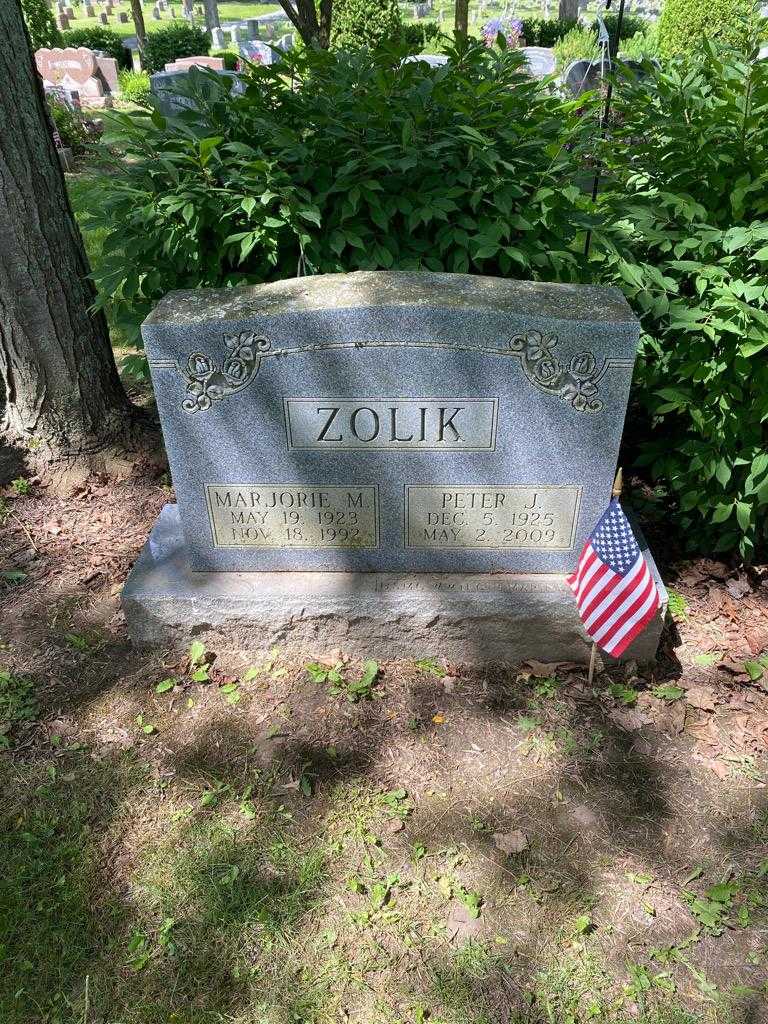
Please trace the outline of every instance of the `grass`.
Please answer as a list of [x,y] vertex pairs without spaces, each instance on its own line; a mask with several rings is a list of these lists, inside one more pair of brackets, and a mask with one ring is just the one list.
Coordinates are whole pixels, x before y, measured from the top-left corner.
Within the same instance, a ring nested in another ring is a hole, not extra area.
[[[219,13],[222,23],[243,20],[279,10],[279,5],[264,3],[231,3],[219,3]],[[154,4],[142,4],[147,32],[152,32],[174,23],[168,12],[161,12],[162,17],[159,21],[152,19],[151,14]],[[114,15],[110,17],[107,27],[124,38],[135,36],[135,30],[128,5],[124,4],[121,9],[130,15],[127,24],[120,23]],[[69,25],[69,30],[102,26],[98,16],[91,18],[82,16],[72,20]],[[180,0],[168,0],[177,10],[176,22],[182,20]],[[81,3],[73,5],[76,14],[80,14],[85,6]],[[196,18],[197,22],[202,22],[201,18]]]
[[[734,964],[733,940],[716,928],[697,932],[687,910],[686,886],[703,894],[724,868],[715,848],[711,868],[664,864],[624,837],[634,818],[631,796],[615,840],[602,828],[590,847],[570,852],[583,838],[548,840],[560,807],[568,804],[568,774],[576,771],[584,781],[576,799],[597,799],[618,753],[590,750],[568,706],[522,681],[513,700],[548,721],[533,731],[574,734],[574,752],[565,763],[557,749],[526,753],[531,727],[516,730],[502,757],[515,787],[502,800],[471,780],[451,750],[435,774],[451,721],[498,753],[509,740],[511,707],[483,717],[481,729],[457,709],[440,728],[388,725],[436,682],[422,671],[432,658],[398,669],[410,674],[401,711],[388,668],[381,701],[353,706],[312,679],[303,666],[278,665],[275,655],[241,680],[242,701],[231,706],[210,680],[196,685],[176,672],[176,687],[159,691],[151,668],[125,691],[113,683],[85,703],[62,737],[50,726],[31,751],[11,750],[0,766],[0,1019],[5,1024],[226,1024],[419,1024],[589,1024],[738,1024],[736,1008],[749,990],[723,980],[723,950]],[[732,836],[727,860],[734,866],[727,910],[735,927],[739,907],[750,908],[740,927],[756,969],[766,958],[759,939],[768,903],[756,864],[767,833],[764,813]],[[663,905],[658,873],[678,880],[671,899],[682,926],[659,917],[657,934],[635,924],[628,946],[618,936],[649,900]],[[519,820],[517,792],[527,813],[528,850],[503,860],[493,856],[493,836],[501,817]],[[102,644],[71,653],[86,676],[112,657]],[[93,737],[107,722],[127,736],[117,749]],[[635,865],[617,903],[609,895],[630,862]],[[385,758],[375,766],[359,759],[374,754],[383,731]],[[724,787],[721,814],[733,798],[731,783]],[[148,735],[137,721],[154,723]],[[709,819],[711,794],[701,811]]]

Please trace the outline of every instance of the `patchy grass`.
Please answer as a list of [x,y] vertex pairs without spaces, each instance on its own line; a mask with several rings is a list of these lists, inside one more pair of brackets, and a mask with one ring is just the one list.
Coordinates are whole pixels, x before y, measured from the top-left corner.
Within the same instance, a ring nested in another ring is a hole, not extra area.
[[[7,749],[0,756],[0,1020],[4,1024],[586,1024],[759,1024],[768,1001],[768,803],[765,786],[768,691],[741,669],[745,657],[730,605],[724,622],[706,619],[710,648],[730,655],[726,670],[692,661],[706,639],[698,625],[718,583],[683,588],[690,614],[679,623],[681,661],[665,659],[654,672],[612,669],[588,687],[585,672],[566,666],[465,668],[427,650],[415,660],[371,663],[319,648],[297,662],[278,650],[238,652],[195,643],[186,655],[138,656],[127,644],[117,603],[118,588],[168,492],[139,478],[108,487],[97,481],[70,500],[8,491],[3,530],[8,552],[35,543],[20,580],[0,593],[0,716]],[[757,588],[742,603],[744,622],[765,618]]]
[[[536,681],[504,672],[494,677],[452,670],[456,690],[440,728],[431,723],[429,688],[440,685],[417,665],[384,665],[380,701],[353,704],[274,652],[248,672],[224,673],[205,651],[179,664],[146,665],[124,686],[119,679],[46,728],[31,724],[3,764],[0,899],[0,1019],[6,1024],[100,1020],[134,1024],[267,1024],[353,1022],[472,1024],[641,1021],[650,1024],[736,1023],[765,998],[766,932],[765,849],[768,815],[748,782],[716,788],[690,771],[679,772],[681,752],[657,749],[651,757],[634,755],[611,723],[612,696],[587,693],[579,676]],[[105,650],[69,649],[87,677]],[[240,703],[222,701],[220,691],[232,677],[239,679]],[[414,733],[407,716],[426,699],[425,725]],[[728,839],[711,827],[712,815],[731,824]],[[504,847],[513,826],[525,841]],[[207,680],[192,681],[202,664],[209,665]],[[153,723],[152,734],[135,725],[137,718]]]

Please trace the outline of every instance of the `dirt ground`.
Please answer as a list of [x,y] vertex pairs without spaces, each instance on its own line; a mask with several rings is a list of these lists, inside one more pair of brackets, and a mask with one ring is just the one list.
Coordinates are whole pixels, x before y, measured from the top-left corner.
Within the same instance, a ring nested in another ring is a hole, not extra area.
[[128,643],[119,604],[120,587],[170,489],[162,470],[139,464],[124,481],[91,480],[68,499],[51,496],[38,482],[11,484],[24,474],[8,457],[0,529],[0,778],[3,826],[0,842],[0,1019],[5,1022],[243,1024],[341,1021],[462,1024],[607,1020],[768,1022],[768,659],[768,573],[706,560],[661,562],[673,599],[658,666],[642,673],[634,666],[598,676],[592,688],[578,667],[532,663],[472,670],[444,661],[439,650],[414,652],[414,660],[380,664],[367,687],[364,665],[323,649],[311,671],[274,651],[255,651],[248,664],[234,664],[226,651],[194,651],[182,662],[162,652],[140,657]]

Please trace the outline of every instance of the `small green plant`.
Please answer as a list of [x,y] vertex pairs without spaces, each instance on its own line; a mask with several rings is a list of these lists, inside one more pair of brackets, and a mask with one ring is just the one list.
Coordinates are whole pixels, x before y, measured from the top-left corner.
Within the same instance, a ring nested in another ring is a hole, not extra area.
[[687,618],[688,608],[688,603],[685,597],[677,592],[669,589],[668,594],[669,599],[668,606],[669,613],[672,617],[684,620]]
[[356,680],[349,681],[341,686],[332,685],[331,692],[337,694],[344,694],[350,702],[356,703],[362,700],[369,700],[373,698],[373,689],[376,683],[379,672],[379,666],[377,662],[370,660],[364,663],[362,676]]
[[329,693],[335,696],[344,694],[351,703],[372,699],[374,695],[373,691],[379,672],[379,666],[377,662],[369,660],[364,663],[362,676],[356,680],[348,680],[343,673],[343,667],[340,662],[331,667],[317,662],[306,664],[305,669],[315,683],[329,685]]
[[177,680],[173,678],[165,678],[156,684],[155,691],[158,694],[162,694],[171,691],[177,683]]
[[558,688],[558,681],[556,677],[534,677],[530,680],[533,684],[535,698],[543,699],[547,699],[555,696]]
[[683,689],[672,684],[663,684],[657,686],[652,690],[652,694],[659,699],[663,700],[668,703],[676,701],[683,697],[685,692]]
[[225,683],[220,686],[218,692],[224,696],[228,704],[236,705],[243,699],[237,682],[230,681]]
[[750,678],[754,683],[763,678],[764,674],[768,668],[768,655],[764,655],[755,660],[748,660],[744,662],[744,667]]
[[136,718],[136,723],[143,734],[149,735],[155,733],[157,730],[156,725],[146,722],[143,714],[139,714]]
[[144,107],[150,107],[150,77],[146,71],[137,71],[129,69],[124,69],[119,74],[120,99]]
[[468,915],[471,919],[476,919],[480,917],[483,902],[483,898],[476,892],[459,885],[454,887],[453,893],[456,899],[464,906],[467,911]]
[[206,659],[206,649],[204,644],[200,641],[193,641],[190,647],[188,655],[188,670],[191,681],[196,682],[206,682],[210,680],[210,664]]
[[2,570],[0,573],[0,581],[7,586],[14,586],[22,582],[26,579],[28,574],[20,570]]
[[0,749],[7,748],[10,744],[9,734],[14,725],[19,722],[33,720],[37,717],[38,705],[34,691],[34,684],[27,678],[15,675],[5,669],[0,669]]
[[17,478],[11,481],[11,487],[15,495],[20,496],[28,496],[31,492],[31,485],[28,479],[22,478]]
[[618,57],[638,61],[656,58],[659,52],[659,44],[658,29],[656,25],[651,25],[644,31],[639,31],[621,43]]
[[381,802],[389,816],[403,820],[413,811],[413,803],[408,797],[406,789],[400,788],[381,795]]
[[637,702],[639,694],[636,689],[623,683],[612,683],[608,689],[609,693],[619,702],[627,706],[633,706]]
[[681,897],[688,906],[692,914],[701,927],[709,934],[716,936],[722,934],[727,923],[727,916],[733,904],[733,897],[738,893],[740,888],[737,882],[732,881],[720,883],[707,889],[701,897],[688,890],[683,890]]
[[435,657],[425,657],[415,661],[415,667],[420,673],[432,675],[441,678],[445,675],[443,668]]

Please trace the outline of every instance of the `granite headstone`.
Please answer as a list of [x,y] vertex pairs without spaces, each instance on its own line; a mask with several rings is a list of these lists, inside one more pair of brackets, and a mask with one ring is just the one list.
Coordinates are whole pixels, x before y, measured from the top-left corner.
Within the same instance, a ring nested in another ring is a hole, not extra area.
[[[524,283],[477,276],[425,273],[362,272],[311,277],[239,289],[172,293],[161,301],[142,327],[179,506],[166,506],[124,590],[123,603],[131,636],[141,645],[188,643],[190,635],[244,649],[278,643],[312,656],[336,646],[379,659],[435,651],[455,660],[588,660],[590,649],[564,576],[574,568],[581,545],[609,501],[640,327],[620,292],[613,288]],[[663,618],[659,615],[624,657],[644,659],[654,656]],[[666,593],[647,552],[663,601]]]
[[312,277],[229,291],[174,293],[159,303],[143,329],[191,564],[197,570],[569,571],[579,548],[607,503],[614,474],[640,326],[616,289],[519,283],[500,279],[429,273],[360,273]]

